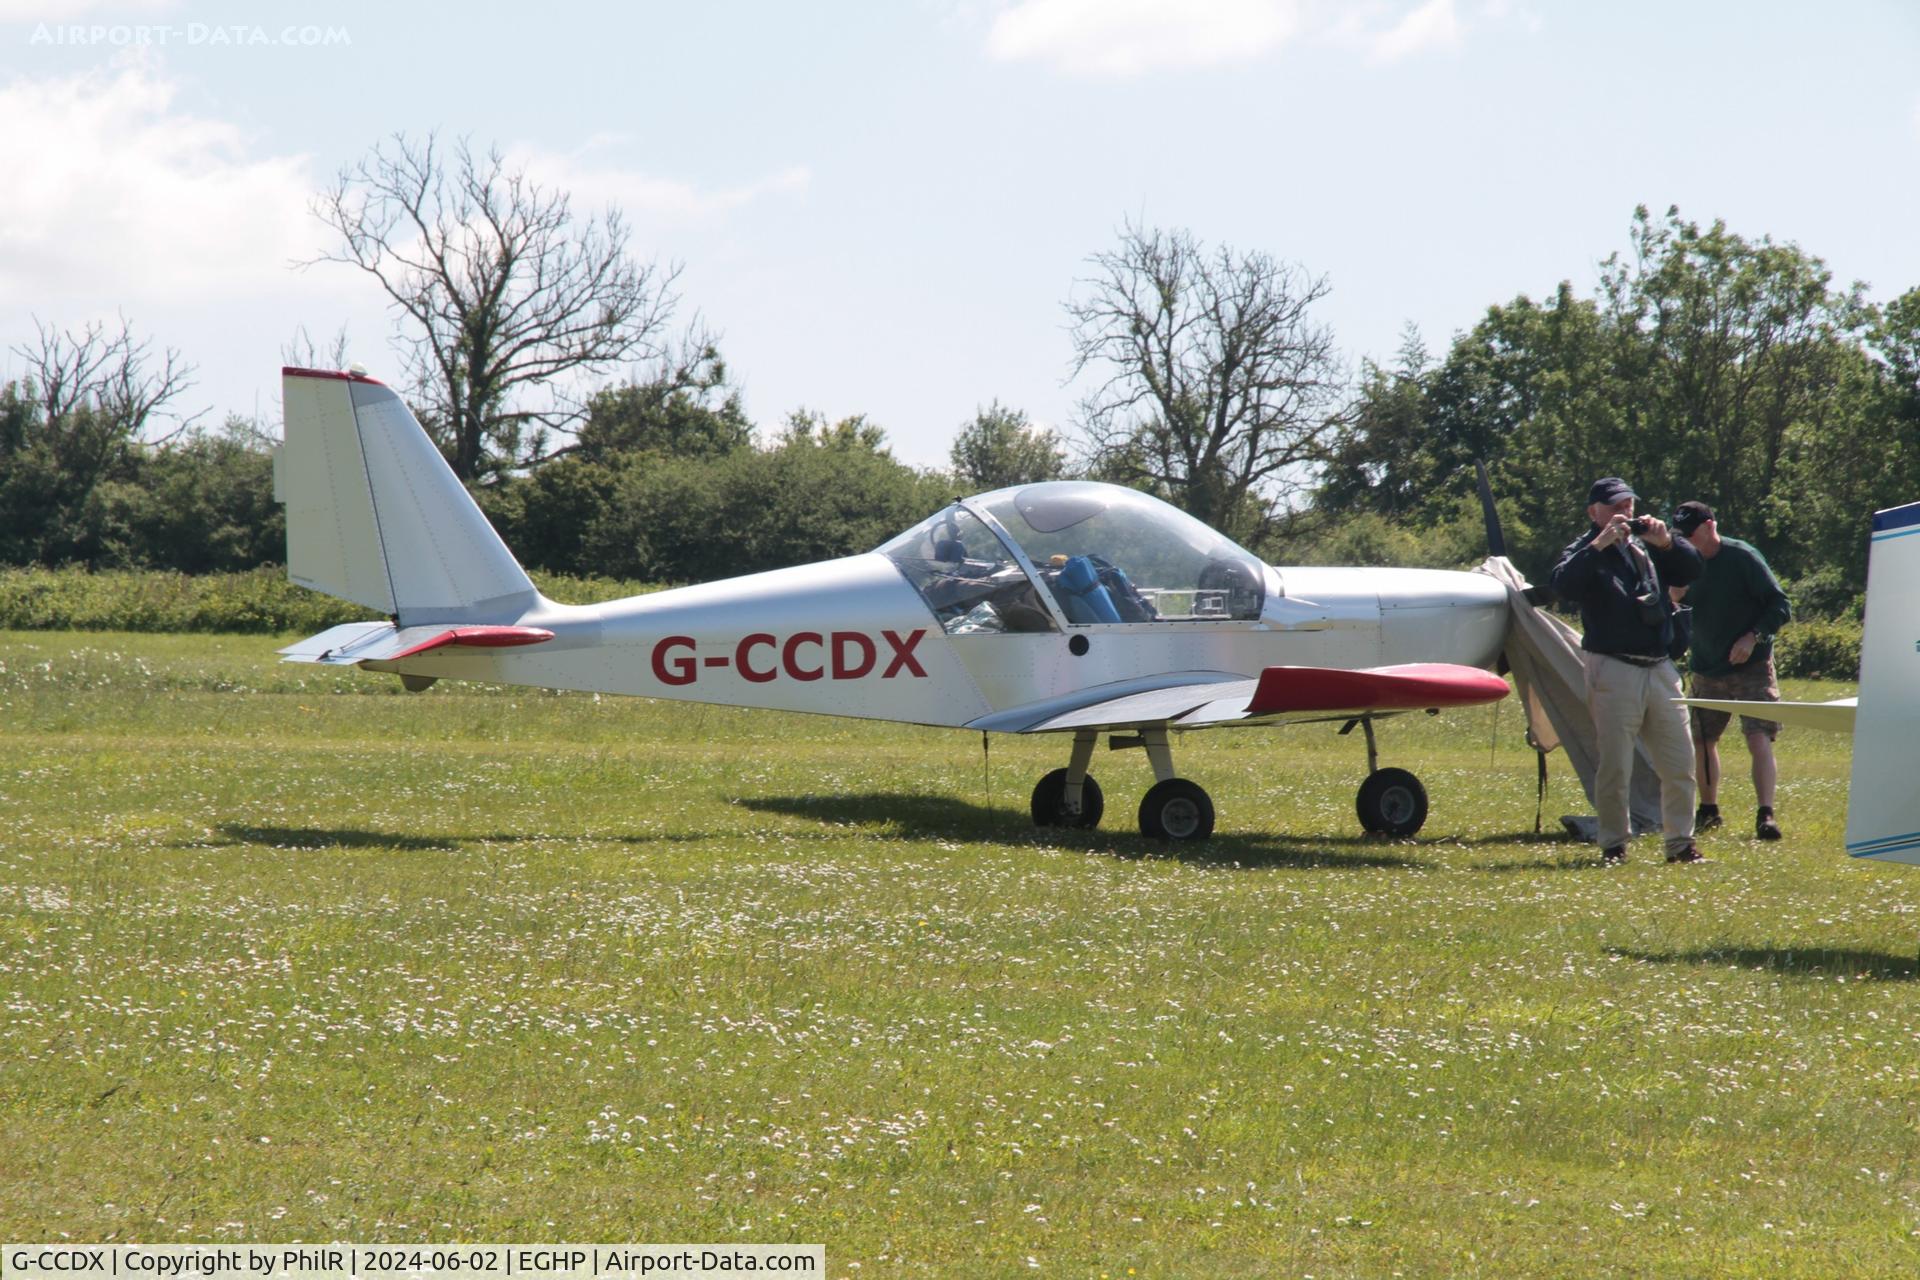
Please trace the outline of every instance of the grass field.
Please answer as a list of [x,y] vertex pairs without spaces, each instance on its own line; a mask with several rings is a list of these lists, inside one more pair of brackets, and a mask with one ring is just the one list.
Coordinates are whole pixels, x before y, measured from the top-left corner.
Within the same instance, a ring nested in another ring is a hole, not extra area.
[[[278,666],[264,638],[0,632],[0,1240],[822,1241],[833,1274],[1910,1276],[1920,1265],[1920,870],[1852,863],[1842,853],[1847,746],[1806,732],[1782,738],[1782,846],[1749,843],[1744,747],[1729,744],[1731,832],[1706,839],[1713,866],[1669,869],[1645,840],[1626,869],[1602,870],[1592,848],[1534,836],[1533,764],[1514,707],[1383,725],[1384,758],[1424,776],[1434,813],[1417,842],[1361,841],[1350,807],[1365,749],[1320,728],[1223,732],[1181,741],[1180,768],[1215,794],[1222,832],[1200,856],[1176,857],[1130,833],[1148,773],[1139,752],[1099,757],[1112,832],[1042,837],[1023,816],[1034,778],[1064,761],[1064,743],[973,736],[830,720],[445,684],[408,697],[388,678]],[[1587,808],[1558,756],[1546,817]]]

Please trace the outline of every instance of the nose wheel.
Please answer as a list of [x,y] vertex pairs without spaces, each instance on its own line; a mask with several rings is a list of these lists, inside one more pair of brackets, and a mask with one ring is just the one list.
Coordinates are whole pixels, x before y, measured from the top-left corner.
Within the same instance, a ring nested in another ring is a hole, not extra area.
[[1089,729],[1076,732],[1069,766],[1047,773],[1035,786],[1031,799],[1031,815],[1036,826],[1043,827],[1091,829],[1097,826],[1103,814],[1104,802],[1101,787],[1087,771],[1098,735]]
[[1070,807],[1067,800],[1067,784],[1070,770],[1062,768],[1051,771],[1036,784],[1031,797],[1031,814],[1036,827],[1049,827],[1091,829],[1098,826],[1104,810],[1104,801],[1100,786],[1090,774],[1082,773],[1078,789],[1077,804]]

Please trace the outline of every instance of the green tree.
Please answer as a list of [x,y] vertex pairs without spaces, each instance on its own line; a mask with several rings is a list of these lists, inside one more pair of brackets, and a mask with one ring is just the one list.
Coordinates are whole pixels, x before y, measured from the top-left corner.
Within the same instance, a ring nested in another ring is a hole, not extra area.
[[633,457],[602,474],[611,480],[610,493],[582,537],[582,559],[596,572],[667,581],[708,580],[867,551],[944,504],[952,496],[947,478],[915,471],[890,456],[882,429],[858,415],[830,423],[819,415],[801,410],[790,416],[781,434],[769,448],[743,448],[718,456]]
[[138,473],[142,497],[132,521],[138,563],[188,573],[240,571],[285,560],[284,509],[274,500],[272,454],[250,421],[231,415],[218,432],[193,431],[148,453]]
[[746,446],[752,442],[753,428],[744,411],[738,390],[728,383],[726,367],[714,342],[702,337],[673,358],[663,358],[645,380],[634,380],[600,390],[589,399],[585,418],[574,445],[555,453],[577,452],[586,460],[603,462],[620,453],[653,453],[670,456],[713,457]]
[[984,491],[1020,484],[1061,479],[1066,473],[1066,456],[1056,432],[1032,425],[1024,411],[1004,406],[995,400],[961,428],[950,450],[950,463],[957,482],[969,491]]
[[[1434,366],[1416,374],[1406,360],[1391,374],[1369,370],[1315,499],[1319,512],[1372,511],[1432,532],[1458,520],[1475,459],[1490,463],[1515,562],[1537,581],[1578,525],[1582,494],[1598,474],[1626,475],[1652,510],[1665,511],[1685,498],[1705,498],[1789,576],[1856,560],[1861,539],[1844,530],[1845,512],[1887,484],[1888,459],[1900,457],[1896,432],[1869,412],[1873,379],[1857,337],[1866,311],[1855,290],[1836,291],[1823,263],[1794,246],[1742,239],[1717,222],[1705,230],[1671,211],[1658,223],[1642,207],[1634,216],[1629,253],[1604,262],[1597,297],[1583,298],[1566,282],[1544,303],[1523,296],[1490,309]],[[1891,386],[1895,359],[1882,358],[1880,382]]]
[[802,408],[790,413],[783,423],[775,443],[775,449],[821,449],[837,454],[868,453],[891,459],[891,452],[886,443],[884,429],[868,420],[865,414],[856,414],[831,422],[818,411]]
[[25,365],[26,376],[0,390],[0,558],[11,563],[80,563],[100,567],[138,561],[132,514],[142,497],[137,480],[148,430],[167,415],[166,407],[190,385],[191,370],[171,348],[155,356],[148,341],[137,340],[124,320],[116,331],[92,324],[75,333],[40,324],[34,345],[13,348]]
[[1909,453],[1920,443],[1920,287],[1907,291],[1873,317],[1867,344],[1875,362],[1877,389],[1887,421],[1894,426]]
[[1635,212],[1629,261],[1616,254],[1602,265],[1602,300],[1609,322],[1622,339],[1639,339],[1639,362],[1631,371],[1637,395],[1625,442],[1640,483],[1677,500],[1700,495],[1729,510],[1737,527],[1769,553],[1784,549],[1796,498],[1781,482],[1795,436],[1830,437],[1840,426],[1838,392],[1863,314],[1858,290],[1837,292],[1826,264],[1793,245],[1743,239],[1718,220],[1704,230],[1672,208],[1656,223],[1643,205]]
[[1328,514],[1346,515],[1367,512],[1401,520],[1414,514],[1424,504],[1440,467],[1429,423],[1427,379],[1429,357],[1416,329],[1404,329],[1396,366],[1387,370],[1369,360],[1363,363],[1359,388],[1331,443],[1314,498],[1315,507]]

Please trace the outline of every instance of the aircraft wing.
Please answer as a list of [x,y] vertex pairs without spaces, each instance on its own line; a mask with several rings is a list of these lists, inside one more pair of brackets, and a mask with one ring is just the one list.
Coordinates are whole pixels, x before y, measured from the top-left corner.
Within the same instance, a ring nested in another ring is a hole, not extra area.
[[1063,707],[1058,700],[999,712],[967,727],[1027,733],[1116,728],[1161,723],[1176,729],[1198,729],[1217,725],[1345,720],[1361,716],[1490,703],[1508,695],[1506,680],[1482,669],[1453,664],[1429,663],[1354,669],[1287,666],[1269,667],[1254,679],[1235,679],[1211,673],[1194,673],[1194,678],[1146,689],[1086,691],[1087,701]]
[[1742,714],[1761,719],[1837,733],[1853,733],[1857,712],[1857,697],[1817,703],[1721,700],[1694,698],[1676,699],[1680,704]]

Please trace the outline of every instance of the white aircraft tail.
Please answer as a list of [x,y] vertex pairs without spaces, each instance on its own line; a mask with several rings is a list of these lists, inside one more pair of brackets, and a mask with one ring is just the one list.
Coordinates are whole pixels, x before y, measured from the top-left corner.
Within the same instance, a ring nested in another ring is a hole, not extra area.
[[1875,513],[1871,538],[1858,704],[1855,721],[1846,849],[1852,856],[1920,864],[1920,789],[1915,786],[1912,753],[1916,730],[1920,728],[1920,502]]
[[275,497],[286,505],[289,578],[296,583],[394,615],[401,625],[443,622],[476,623],[512,621],[539,602],[537,590],[397,394],[366,375],[283,368],[285,440],[274,455]]

